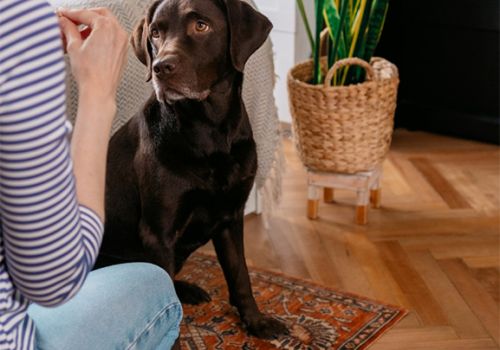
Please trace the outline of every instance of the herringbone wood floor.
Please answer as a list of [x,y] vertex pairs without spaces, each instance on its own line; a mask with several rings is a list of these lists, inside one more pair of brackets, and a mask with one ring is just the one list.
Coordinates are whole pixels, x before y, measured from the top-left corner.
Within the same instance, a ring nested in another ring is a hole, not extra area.
[[382,209],[370,209],[368,226],[358,226],[353,223],[355,194],[336,190],[334,204],[320,204],[320,220],[310,222],[306,217],[306,193],[305,174],[291,141],[284,140],[287,163],[282,204],[270,221],[270,228],[265,230],[261,217],[253,216],[246,219],[246,249],[249,265],[275,270],[293,276],[312,280],[331,287],[403,306],[412,312],[375,344],[373,350],[411,350],[415,349],[456,350],[474,349],[479,350],[499,349],[500,337],[499,318],[500,310],[499,273],[500,149],[495,146],[422,133],[396,131],[390,154],[384,165],[384,178],[382,184]]

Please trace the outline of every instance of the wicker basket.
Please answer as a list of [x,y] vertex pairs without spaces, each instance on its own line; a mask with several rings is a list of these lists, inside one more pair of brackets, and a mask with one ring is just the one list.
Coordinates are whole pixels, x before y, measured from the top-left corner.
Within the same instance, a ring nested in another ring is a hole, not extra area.
[[[331,172],[350,173],[372,170],[384,160],[389,149],[392,137],[399,79],[398,71],[395,65],[381,58],[373,58],[370,64],[358,58],[348,58],[337,62],[327,74],[324,86],[305,83],[312,79],[313,63],[312,59],[297,65],[289,71],[288,80],[289,95],[296,145],[303,163],[310,170]],[[367,71],[367,80],[361,84],[330,87],[333,74],[340,68],[349,65],[359,65]],[[327,64],[324,57],[321,63]]]

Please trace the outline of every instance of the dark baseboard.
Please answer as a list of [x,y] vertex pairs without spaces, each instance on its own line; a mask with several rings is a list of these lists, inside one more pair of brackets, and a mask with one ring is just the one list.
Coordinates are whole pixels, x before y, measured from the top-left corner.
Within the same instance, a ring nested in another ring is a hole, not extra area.
[[434,107],[407,103],[400,101],[396,116],[396,127],[403,127],[412,130],[418,130],[458,137],[483,142],[500,145],[500,118],[491,116],[484,116],[445,109],[441,109]]

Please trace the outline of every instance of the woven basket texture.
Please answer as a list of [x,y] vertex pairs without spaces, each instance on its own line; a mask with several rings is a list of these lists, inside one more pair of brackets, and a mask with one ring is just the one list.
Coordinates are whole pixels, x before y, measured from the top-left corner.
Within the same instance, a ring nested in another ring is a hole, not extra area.
[[[349,58],[337,62],[327,74],[325,85],[313,85],[308,83],[312,78],[313,60],[300,63],[290,70],[288,78],[289,97],[296,145],[302,161],[308,169],[316,171],[347,173],[353,173],[372,170],[383,162],[390,147],[393,130],[399,80],[398,67],[384,59],[376,57],[369,63],[356,58]],[[347,65],[361,65],[367,72],[367,80],[359,84],[344,86],[329,86],[328,81],[336,70]],[[322,67],[326,66],[326,58],[322,58]]]

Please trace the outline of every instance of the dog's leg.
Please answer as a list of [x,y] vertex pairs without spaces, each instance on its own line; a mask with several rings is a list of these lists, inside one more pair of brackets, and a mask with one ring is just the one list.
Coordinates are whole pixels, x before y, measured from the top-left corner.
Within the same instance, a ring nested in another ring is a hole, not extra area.
[[171,350],[181,350],[180,335],[176,340],[174,344],[173,345]]
[[244,254],[243,231],[243,212],[236,221],[228,228],[217,234],[213,239],[218,259],[222,267],[229,290],[231,304],[237,308],[242,320],[250,334],[262,338],[273,338],[279,335],[288,333],[287,327],[281,322],[260,312],[253,296],[247,267]]
[[[180,270],[184,262],[191,252],[176,248],[177,236],[191,236],[189,232],[194,230],[196,232],[203,229],[202,223],[191,223],[189,216],[185,221],[187,222],[182,227],[176,228],[173,217],[161,220],[156,217],[152,217],[148,223],[143,219],[140,223],[140,236],[151,260],[156,264],[163,268],[170,276],[174,280],[174,284],[177,295],[182,303],[187,304],[196,305],[210,301],[211,299],[208,293],[200,287],[194,284],[183,281],[175,280],[175,276]],[[154,231],[152,227],[157,228]],[[180,243],[180,247],[184,246]]]
[[[140,226],[140,236],[146,249],[150,261],[163,268],[173,280],[175,276],[175,257],[174,244],[170,242],[165,241],[160,233],[156,232],[150,227],[153,227],[141,219]],[[172,237],[172,235],[165,235],[168,237]]]
[[[176,275],[180,272],[185,262],[190,255],[201,244],[195,244],[189,240],[193,237],[198,237],[206,231],[207,224],[202,213],[197,213],[198,220],[189,223],[176,244],[175,254],[175,261],[176,265],[175,270]],[[175,280],[174,282],[177,295],[183,304],[196,305],[212,301],[210,295],[202,288],[195,284],[179,280]]]
[[196,305],[212,301],[210,295],[203,289],[195,284],[187,282],[180,280],[175,280],[174,282],[176,293],[178,297],[183,304]]

